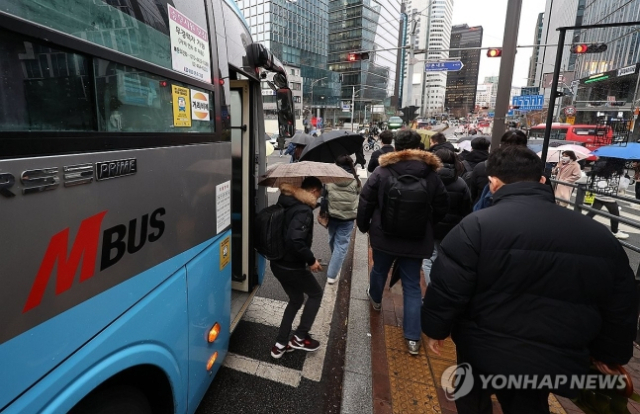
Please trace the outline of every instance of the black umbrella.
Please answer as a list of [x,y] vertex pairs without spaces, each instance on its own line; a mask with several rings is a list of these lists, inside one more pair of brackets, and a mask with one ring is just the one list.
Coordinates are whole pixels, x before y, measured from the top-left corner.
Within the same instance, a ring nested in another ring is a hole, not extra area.
[[310,135],[306,134],[302,132],[297,132],[293,137],[289,143],[293,143],[297,145],[307,146],[316,139]]
[[337,157],[341,155],[350,155],[362,150],[364,140],[363,136],[355,133],[351,133],[343,130],[335,130],[323,134],[319,137],[316,137],[303,151],[300,158],[301,161],[311,161],[332,163],[336,161]]

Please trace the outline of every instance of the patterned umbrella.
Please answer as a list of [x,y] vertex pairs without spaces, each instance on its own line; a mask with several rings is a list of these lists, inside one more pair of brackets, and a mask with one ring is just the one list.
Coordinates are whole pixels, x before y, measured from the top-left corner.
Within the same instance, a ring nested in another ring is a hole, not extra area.
[[278,164],[267,171],[264,175],[260,177],[259,185],[277,187],[285,183],[291,184],[295,186],[300,186],[304,178],[312,176],[316,177],[323,183],[331,183],[342,182],[354,179],[353,175],[347,172],[340,167],[334,164],[306,161],[294,163]]

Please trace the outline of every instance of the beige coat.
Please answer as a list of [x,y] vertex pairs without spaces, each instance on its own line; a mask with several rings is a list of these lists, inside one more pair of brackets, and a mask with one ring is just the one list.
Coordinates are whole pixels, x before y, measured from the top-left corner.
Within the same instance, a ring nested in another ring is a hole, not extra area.
[[[569,163],[565,164],[560,163],[555,167],[553,172],[557,180],[572,183],[574,183],[581,178],[581,169],[579,164],[575,161],[571,160]],[[573,188],[565,185],[557,184],[555,188],[555,197],[569,200],[573,191]],[[558,204],[562,206],[567,206],[568,203],[559,201]]]

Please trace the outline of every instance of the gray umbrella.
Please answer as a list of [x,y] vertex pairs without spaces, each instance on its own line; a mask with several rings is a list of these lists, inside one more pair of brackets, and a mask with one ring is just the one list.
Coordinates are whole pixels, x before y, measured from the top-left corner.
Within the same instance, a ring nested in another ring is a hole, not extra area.
[[295,186],[300,186],[304,178],[312,176],[316,177],[323,183],[333,183],[353,180],[354,176],[335,164],[305,161],[295,163],[279,164],[268,170],[264,175],[260,177],[259,185],[277,187],[285,183],[291,184]]
[[293,143],[297,145],[307,146],[308,145],[316,139],[310,135],[306,134],[302,132],[297,132],[291,140],[290,143]]

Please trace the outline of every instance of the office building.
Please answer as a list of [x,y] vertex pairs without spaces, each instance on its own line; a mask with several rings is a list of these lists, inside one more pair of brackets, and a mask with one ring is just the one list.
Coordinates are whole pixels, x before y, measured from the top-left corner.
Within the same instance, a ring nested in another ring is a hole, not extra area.
[[[414,75],[413,79],[411,105],[420,106],[420,114],[426,117],[436,117],[444,112],[447,75],[447,71],[435,71],[425,72],[425,62],[441,62],[448,59],[451,34],[451,26],[453,10],[453,0],[411,0],[407,3],[416,20],[416,48],[424,53],[418,53],[414,56],[418,61],[414,66]],[[405,72],[404,77],[408,77]],[[410,104],[407,99],[406,104]]]
[[[529,71],[528,73],[527,86],[537,86],[535,81],[536,71],[538,64],[540,56],[540,47],[534,47],[532,53],[530,60]],[[537,22],[535,27],[533,43],[535,45],[539,45],[541,42],[543,30],[544,14],[543,12],[538,14]]]
[[[476,96],[479,72],[480,54],[480,50],[469,50],[449,51],[449,58],[456,58],[462,62],[464,66],[461,71],[453,72],[448,72],[447,79],[447,85],[445,99],[445,108],[449,113],[455,117],[460,117],[467,116],[468,113],[474,111],[476,103]],[[450,49],[465,48],[479,48],[482,44],[483,30],[482,26],[470,27],[467,24],[452,26],[450,45]]]
[[[384,105],[387,116],[397,114],[397,108],[391,104],[397,101],[397,91],[396,72],[398,65],[398,38],[400,27],[401,4],[399,0],[383,0],[372,2],[353,3],[336,0],[330,0],[329,5],[329,46],[328,69],[342,74],[341,100],[349,104],[355,94],[354,122],[364,122],[365,107]],[[349,61],[349,53],[358,51],[369,51],[369,59]],[[341,112],[339,116],[344,122],[351,117],[351,112]]]
[[[608,48],[605,52],[584,54],[576,56],[575,63],[577,92],[574,104],[577,110],[576,122],[587,123],[607,123],[611,125],[618,136],[625,135],[628,130],[633,128],[635,109],[639,106],[640,36],[636,27],[615,27],[604,29],[593,29],[580,31],[580,43],[606,43]],[[640,0],[592,0],[584,7],[583,25],[635,21],[640,20]],[[639,128],[635,128],[635,138],[640,137]]]
[[[311,116],[311,113],[324,115],[326,110],[335,111],[339,103],[340,86],[339,75],[327,70],[329,25],[328,18],[328,0],[315,0],[311,2],[289,2],[282,0],[236,0],[236,4],[242,12],[249,26],[253,39],[267,47],[286,65],[299,71],[303,86],[303,110],[301,116]],[[292,89],[296,86],[291,84]]]

